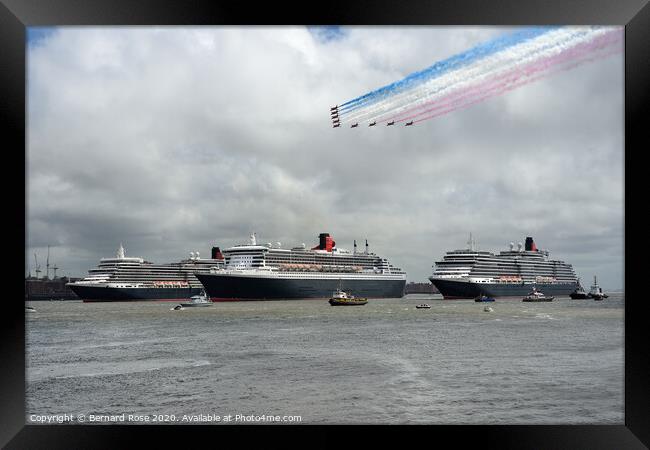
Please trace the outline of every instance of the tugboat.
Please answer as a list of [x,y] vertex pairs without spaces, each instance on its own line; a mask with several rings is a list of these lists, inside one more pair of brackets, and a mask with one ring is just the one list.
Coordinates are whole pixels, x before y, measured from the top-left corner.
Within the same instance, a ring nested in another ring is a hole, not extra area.
[[575,299],[586,299],[590,298],[589,294],[587,293],[581,285],[579,278],[577,281],[577,286],[575,290],[570,294],[570,298]]
[[609,297],[604,293],[603,292],[601,287],[597,284],[597,280],[595,275],[594,278],[594,283],[591,287],[589,294],[590,297],[597,301],[603,300],[603,299]]
[[542,292],[538,291],[534,286],[533,289],[527,296],[522,299],[523,302],[548,302],[552,301],[555,297],[549,297],[545,296]]
[[207,297],[204,291],[202,291],[201,294],[190,297],[191,302],[187,303],[181,303],[180,305],[183,307],[202,307],[213,306],[213,303]]
[[357,305],[364,305],[368,302],[366,298],[357,298],[352,295],[350,295],[340,289],[337,289],[329,300],[330,305],[334,306]]
[[481,295],[475,298],[475,302],[493,302],[496,300],[492,297],[490,297],[485,295]]

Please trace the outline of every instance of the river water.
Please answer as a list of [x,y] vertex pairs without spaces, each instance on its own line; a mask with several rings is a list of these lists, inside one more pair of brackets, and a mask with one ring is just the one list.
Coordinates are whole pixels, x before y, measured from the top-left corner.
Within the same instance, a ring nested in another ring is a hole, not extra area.
[[[412,295],[399,299],[371,299],[366,306],[334,307],[321,300],[216,303],[210,307],[170,311],[174,303],[154,302],[114,303],[84,303],[77,301],[31,302],[38,312],[26,314],[26,383],[27,423],[41,423],[47,415],[64,415],[106,423],[136,423],[162,420],[166,423],[241,423],[296,422],[314,424],[418,423],[435,424],[624,424],[624,295],[614,294],[604,301],[559,299],[546,303],[526,303],[507,299],[490,304],[494,311],[485,313],[483,304],[467,300],[444,301],[438,295]],[[429,310],[414,308],[422,302],[432,305]]]

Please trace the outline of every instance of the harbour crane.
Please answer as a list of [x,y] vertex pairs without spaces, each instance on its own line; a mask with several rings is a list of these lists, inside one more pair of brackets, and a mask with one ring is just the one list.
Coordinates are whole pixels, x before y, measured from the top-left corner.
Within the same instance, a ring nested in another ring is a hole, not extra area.
[[41,274],[40,266],[37,261],[37,257],[36,253],[34,253],[35,265],[35,271],[37,280],[39,277],[40,272]]

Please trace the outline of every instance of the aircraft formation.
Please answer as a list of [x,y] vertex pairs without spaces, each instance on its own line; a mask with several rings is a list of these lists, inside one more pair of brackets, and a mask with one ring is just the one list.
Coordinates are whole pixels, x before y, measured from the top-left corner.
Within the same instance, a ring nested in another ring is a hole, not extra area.
[[[337,128],[340,127],[340,119],[338,113],[338,105],[330,108],[333,128]],[[372,128],[373,126],[377,125],[377,121],[375,120],[367,125]],[[359,122],[351,123],[351,128],[355,128],[359,126]],[[391,126],[395,124],[395,120],[386,123],[387,126]],[[409,126],[413,125],[414,121],[406,122],[404,126]]]

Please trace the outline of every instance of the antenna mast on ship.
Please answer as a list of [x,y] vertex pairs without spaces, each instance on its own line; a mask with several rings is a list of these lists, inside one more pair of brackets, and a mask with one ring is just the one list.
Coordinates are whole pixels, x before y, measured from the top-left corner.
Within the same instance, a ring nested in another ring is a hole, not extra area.
[[120,243],[120,247],[118,249],[116,256],[119,259],[123,259],[125,256],[125,251],[123,247],[122,243]]
[[475,251],[475,242],[472,236],[472,234],[470,231],[469,239],[467,243],[468,245],[468,249],[472,251]]

